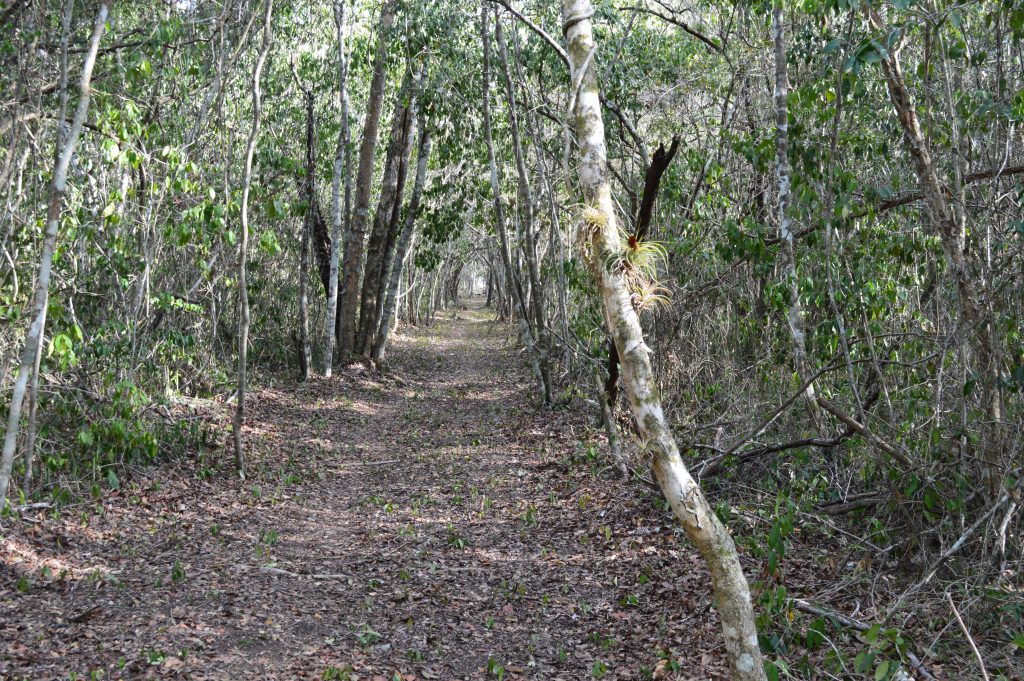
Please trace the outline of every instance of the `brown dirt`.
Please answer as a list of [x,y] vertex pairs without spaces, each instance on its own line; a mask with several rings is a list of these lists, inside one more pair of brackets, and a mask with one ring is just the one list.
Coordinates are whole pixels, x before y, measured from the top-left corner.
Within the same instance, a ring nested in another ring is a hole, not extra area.
[[650,670],[658,678],[721,678],[726,672],[706,573],[665,511],[645,491],[611,478],[598,436],[587,416],[571,409],[538,410],[523,359],[506,341],[506,329],[478,310],[463,310],[424,329],[405,329],[395,340],[387,372],[352,367],[334,378],[262,389],[254,394],[245,432],[252,474],[244,483],[230,474],[230,452],[222,448],[146,470],[121,492],[53,514],[44,510],[0,521],[0,679],[130,678],[237,679],[351,678],[366,681],[428,679],[640,679]]

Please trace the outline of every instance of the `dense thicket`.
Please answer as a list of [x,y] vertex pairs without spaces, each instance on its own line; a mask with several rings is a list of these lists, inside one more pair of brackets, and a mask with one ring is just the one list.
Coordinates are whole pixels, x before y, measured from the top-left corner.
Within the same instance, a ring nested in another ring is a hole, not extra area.
[[[131,465],[202,448],[210,433],[190,412],[208,398],[238,400],[239,340],[249,331],[247,366],[255,382],[364,360],[384,367],[387,338],[396,324],[423,324],[467,294],[483,294],[521,342],[544,409],[579,401],[603,416],[616,467],[638,477],[658,469],[668,436],[760,572],[753,575],[768,674],[925,674],[935,658],[954,658],[974,675],[979,669],[943,599],[950,592],[978,637],[979,655],[993,673],[1019,674],[1024,612],[1019,596],[1024,302],[1024,3],[850,0],[593,3],[593,51],[569,55],[564,34],[578,23],[570,2],[300,2],[252,0],[114,3],[104,24],[95,0],[7,0],[0,9],[0,401],[10,419],[11,504],[35,494],[60,499],[119,483]],[[793,608],[821,609],[787,597],[787,551],[817,541],[847,547],[849,565],[833,565],[835,602],[864,598],[865,636],[823,645],[825,620],[791,622]],[[585,93],[600,97],[612,203],[603,208],[589,176]],[[669,435],[644,423],[634,387],[639,351],[647,354]],[[640,317],[639,347],[615,331],[615,295]],[[249,234],[246,307],[238,288],[244,229]],[[52,280],[43,278],[49,207],[54,237]],[[75,139],[63,189],[59,167],[70,136]],[[80,131],[73,125],[81,93],[90,93]],[[260,86],[263,106],[257,129],[252,92]],[[43,330],[39,353],[32,342],[33,320]],[[249,137],[253,140],[251,183],[245,170]]]

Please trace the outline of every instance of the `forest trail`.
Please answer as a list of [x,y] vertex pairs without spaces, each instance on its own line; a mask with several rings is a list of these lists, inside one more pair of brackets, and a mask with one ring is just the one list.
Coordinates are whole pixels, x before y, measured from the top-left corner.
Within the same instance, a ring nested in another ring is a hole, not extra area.
[[318,679],[637,679],[657,669],[656,678],[719,678],[727,673],[704,570],[668,515],[636,488],[609,478],[588,417],[572,410],[537,411],[529,374],[491,314],[474,307],[444,314],[432,327],[399,331],[386,373],[351,367],[332,378],[260,390],[253,396],[247,436],[252,475],[244,482],[230,478],[230,452],[220,447],[198,461],[148,469],[135,487],[65,511],[58,520],[43,515],[0,522],[5,574],[0,590],[0,678],[57,678]]

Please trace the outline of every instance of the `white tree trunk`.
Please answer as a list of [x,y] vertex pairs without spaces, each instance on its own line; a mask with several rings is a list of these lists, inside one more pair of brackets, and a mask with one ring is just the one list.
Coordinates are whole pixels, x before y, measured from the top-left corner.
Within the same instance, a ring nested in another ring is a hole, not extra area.
[[239,322],[238,357],[238,386],[236,410],[234,417],[233,434],[236,469],[241,477],[245,477],[245,461],[241,430],[244,418],[247,378],[247,349],[250,318],[247,285],[247,252],[249,232],[248,208],[251,185],[253,159],[261,121],[261,96],[260,83],[262,70],[271,46],[271,27],[273,0],[267,0],[265,13],[262,45],[254,69],[252,81],[252,125],[248,139],[242,181],[242,193],[240,211],[241,236],[239,244],[239,272],[238,281],[240,317]]
[[807,380],[811,373],[806,348],[806,337],[799,295],[799,282],[797,270],[794,237],[789,211],[791,200],[791,172],[788,157],[788,67],[786,59],[783,10],[781,0],[774,0],[772,14],[772,29],[775,65],[775,82],[774,93],[776,120],[776,160],[777,164],[780,258],[783,277],[789,292],[788,322],[793,347],[795,367],[801,384],[808,383],[804,396],[811,415],[820,431],[820,411],[816,398],[814,383]]
[[[49,196],[45,233],[33,302],[33,317],[28,332],[13,390],[0,463],[0,507],[5,502],[9,487],[26,388],[41,344],[45,325],[53,258],[57,240],[63,200],[66,190],[68,169],[87,115],[90,101],[90,83],[99,45],[109,12],[110,2],[101,2],[93,29],[79,84],[79,100],[71,126],[58,149]],[[58,121],[58,126],[63,126],[63,121]]]
[[605,266],[606,254],[621,250],[619,233],[608,177],[605,137],[596,69],[593,59],[595,47],[592,30],[593,11],[590,0],[562,0],[563,25],[572,71],[571,84],[579,89],[572,114],[580,152],[579,176],[587,207],[581,233],[582,253],[597,281],[604,304],[607,324],[617,347],[630,406],[641,435],[653,452],[653,467],[660,486],[679,521],[704,558],[710,570],[730,666],[734,679],[759,681],[765,678],[749,591],[732,537],[717,517],[683,463],[672,432],[663,411],[639,319],[631,301],[631,292],[621,273]]
[[[348,75],[348,56],[346,50],[346,31],[345,0],[336,0],[334,8],[338,39],[339,103],[341,123],[336,149],[332,190],[332,222],[330,268],[325,335],[324,376],[331,377],[333,365],[337,320],[338,284],[342,221],[348,222],[351,199],[351,161],[347,79]],[[344,207],[341,201],[341,187],[344,173]]]
[[499,250],[504,267],[507,287],[512,297],[514,311],[532,368],[538,381],[541,396],[547,396],[549,392],[541,366],[538,360],[538,354],[531,332],[525,298],[519,287],[513,270],[505,216],[500,187],[500,182],[494,148],[490,115],[489,84],[490,38],[488,24],[489,7],[486,3],[481,5],[481,39],[483,44],[482,87],[484,132],[488,151],[490,184],[492,189],[495,214],[496,231],[499,237]]

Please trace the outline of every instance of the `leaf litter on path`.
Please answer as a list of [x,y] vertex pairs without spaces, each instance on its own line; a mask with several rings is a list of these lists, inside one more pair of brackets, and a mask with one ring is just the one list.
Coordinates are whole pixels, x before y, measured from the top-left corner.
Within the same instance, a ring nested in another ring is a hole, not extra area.
[[402,328],[383,374],[361,367],[299,385],[284,383],[255,392],[245,427],[252,472],[244,483],[231,475],[229,450],[219,449],[146,470],[118,493],[52,518],[42,512],[1,522],[3,581],[0,587],[0,679],[106,678],[258,679],[557,679],[724,678],[728,675],[705,570],[668,515],[643,491],[606,476],[600,436],[587,415],[574,408],[537,409],[530,377],[502,327],[480,310],[465,310],[428,328]]

